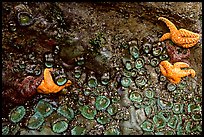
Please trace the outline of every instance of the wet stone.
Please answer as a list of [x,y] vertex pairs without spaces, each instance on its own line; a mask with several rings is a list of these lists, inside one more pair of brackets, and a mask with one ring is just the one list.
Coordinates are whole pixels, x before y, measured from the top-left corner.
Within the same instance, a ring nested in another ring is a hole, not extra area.
[[144,131],[143,134],[144,135],[153,135],[155,134],[151,131],[152,132],[148,131]]

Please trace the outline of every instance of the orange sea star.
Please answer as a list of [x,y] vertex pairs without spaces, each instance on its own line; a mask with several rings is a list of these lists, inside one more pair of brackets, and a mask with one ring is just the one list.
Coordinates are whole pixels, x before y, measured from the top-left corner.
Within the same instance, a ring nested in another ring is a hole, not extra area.
[[190,66],[186,63],[182,62],[177,62],[173,65],[166,60],[164,61],[162,61],[159,65],[161,72],[164,76],[166,76],[171,83],[178,84],[180,82],[181,78],[186,76],[191,75],[193,77],[195,77],[195,73],[196,74],[194,70],[192,69],[181,70],[181,68],[186,68]]
[[51,75],[51,71],[53,71],[53,69],[51,68],[46,68],[44,71],[44,79],[41,83],[37,88],[37,91],[40,93],[47,94],[52,93],[56,93],[63,89],[64,88],[71,85],[72,83],[69,79],[66,84],[62,86],[59,86],[55,84],[53,80]]
[[159,17],[158,20],[161,20],[166,23],[166,24],[170,30],[170,33],[165,33],[159,40],[159,41],[163,41],[167,39],[171,39],[173,42],[179,46],[183,47],[184,48],[189,48],[193,46],[198,42],[200,38],[200,34],[195,33],[187,30],[185,29],[180,29],[178,30],[174,24],[170,21],[167,19],[163,17]]

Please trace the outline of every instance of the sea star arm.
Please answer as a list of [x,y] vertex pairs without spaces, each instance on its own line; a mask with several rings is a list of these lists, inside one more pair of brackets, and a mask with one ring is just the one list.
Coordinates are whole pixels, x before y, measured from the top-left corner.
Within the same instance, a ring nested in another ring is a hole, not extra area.
[[45,84],[43,80],[42,83],[37,87],[37,91],[40,93],[44,93],[46,91],[47,93],[47,88],[43,86]]
[[192,69],[188,69],[186,70],[182,70],[178,73],[180,77],[184,77],[190,75],[193,77],[195,77],[195,73],[196,74],[194,70]]
[[186,63],[182,62],[176,62],[173,66],[176,68],[186,68],[190,66]]
[[159,41],[163,41],[167,39],[170,39],[171,38],[171,34],[169,33],[165,33],[159,40]]
[[185,48],[189,48],[194,46],[197,42],[189,44],[183,44],[182,47]]
[[177,77],[179,78],[174,79],[168,78],[168,80],[172,83],[176,84],[180,82],[181,78]]
[[196,38],[186,37],[182,37],[182,38],[177,40],[179,44],[194,44],[195,45],[198,41],[200,39]]
[[188,71],[189,71],[192,77],[195,77],[196,73],[193,69],[189,69]]
[[193,38],[200,37],[200,35],[196,33],[189,31],[185,29],[179,29],[179,34],[180,32],[181,36],[185,37],[189,37]]
[[161,73],[165,76],[167,76],[167,73],[165,68],[161,65],[159,65]]
[[44,80],[47,85],[47,87],[53,87],[51,86],[55,85],[52,78],[51,71],[53,71],[53,70],[51,67],[50,69],[46,68],[44,72]]
[[158,20],[161,20],[166,23],[167,26],[170,30],[170,32],[174,32],[178,30],[177,29],[175,25],[170,21],[167,19],[163,17],[159,17]]
[[70,86],[72,83],[69,79],[66,84],[62,86],[57,86],[59,85],[54,84],[50,90],[53,92],[51,93],[56,93],[60,91],[64,88]]

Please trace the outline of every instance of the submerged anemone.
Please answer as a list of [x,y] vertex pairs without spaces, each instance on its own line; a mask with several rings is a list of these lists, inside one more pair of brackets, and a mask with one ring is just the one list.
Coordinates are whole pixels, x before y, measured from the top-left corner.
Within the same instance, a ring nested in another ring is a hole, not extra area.
[[27,123],[27,127],[30,129],[36,129],[40,128],[40,126],[44,123],[44,119],[42,114],[38,112],[35,113],[35,114],[30,117]]
[[110,99],[105,96],[98,96],[96,99],[95,105],[97,110],[102,110],[106,109],[109,105],[110,103]]
[[22,120],[26,113],[26,111],[24,107],[25,106],[19,106],[11,110],[10,114],[9,115],[9,119],[14,123],[16,123]]
[[17,16],[19,24],[21,25],[19,26],[28,26],[32,24],[33,24],[33,18],[31,14],[27,12],[19,12]]

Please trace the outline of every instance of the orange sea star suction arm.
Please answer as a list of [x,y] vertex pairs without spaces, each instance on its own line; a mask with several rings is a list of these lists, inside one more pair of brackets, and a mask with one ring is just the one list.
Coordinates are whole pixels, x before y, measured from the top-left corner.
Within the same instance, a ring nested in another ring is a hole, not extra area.
[[190,75],[193,77],[195,77],[196,74],[194,70],[193,69],[190,69],[186,70],[182,70],[182,75],[183,73],[182,77],[184,77]]
[[182,37],[188,37],[195,38],[200,37],[200,34],[195,33],[185,29],[179,29],[179,33],[180,33]]
[[158,20],[160,20],[166,23],[167,27],[171,30],[169,31],[172,32],[178,31],[178,30],[174,24],[172,22],[167,19],[163,17],[159,17]]
[[171,38],[171,34],[169,33],[165,33],[159,40],[159,41],[163,41],[167,39],[170,39]]
[[168,78],[169,81],[174,84],[178,84],[180,82],[181,78],[177,77],[179,78],[174,79]]

